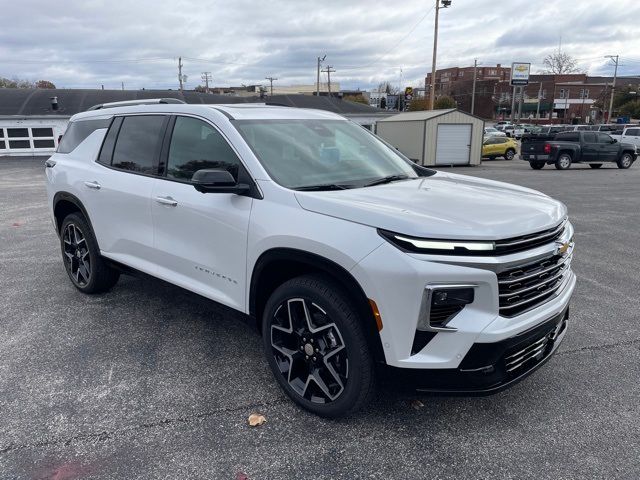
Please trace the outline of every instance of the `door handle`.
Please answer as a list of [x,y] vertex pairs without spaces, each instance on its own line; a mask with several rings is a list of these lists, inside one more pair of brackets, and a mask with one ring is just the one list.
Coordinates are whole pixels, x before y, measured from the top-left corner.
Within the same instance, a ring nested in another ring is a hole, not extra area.
[[85,181],[84,183],[86,187],[93,189],[99,190],[101,187],[101,186],[97,181],[89,182],[90,181]]
[[164,197],[162,197],[158,196],[160,197],[155,197],[155,201],[163,205],[171,206],[174,207],[178,205],[178,202],[171,197],[170,196]]

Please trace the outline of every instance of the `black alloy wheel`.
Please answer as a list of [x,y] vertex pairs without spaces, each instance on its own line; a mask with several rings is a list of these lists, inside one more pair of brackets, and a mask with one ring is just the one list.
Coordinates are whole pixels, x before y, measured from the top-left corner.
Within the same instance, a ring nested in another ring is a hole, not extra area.
[[88,245],[86,240],[85,235],[80,227],[74,223],[67,223],[64,229],[62,237],[64,258],[66,268],[69,275],[74,284],[79,287],[84,287],[89,283],[91,276],[91,262]]
[[297,403],[308,410],[325,417],[337,417],[356,411],[369,401],[373,391],[374,374],[372,361],[357,315],[341,289],[328,278],[310,275],[295,278],[278,287],[267,303],[264,314],[263,335],[266,356],[278,382],[288,395]]

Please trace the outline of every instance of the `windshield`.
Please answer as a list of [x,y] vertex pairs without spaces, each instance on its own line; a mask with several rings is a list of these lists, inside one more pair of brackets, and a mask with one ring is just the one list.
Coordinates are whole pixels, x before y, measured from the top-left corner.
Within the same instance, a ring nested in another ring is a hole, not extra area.
[[400,155],[361,127],[345,120],[238,120],[233,122],[273,180],[283,186],[293,189],[308,189],[313,187],[356,188],[386,180],[392,181],[410,178],[417,178],[417,174]]

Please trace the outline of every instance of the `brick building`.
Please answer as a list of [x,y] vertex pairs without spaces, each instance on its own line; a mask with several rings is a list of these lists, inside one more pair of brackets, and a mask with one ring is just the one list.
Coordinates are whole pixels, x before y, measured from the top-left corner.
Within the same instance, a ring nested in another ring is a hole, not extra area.
[[[611,91],[612,77],[590,77],[586,73],[557,75],[553,74],[531,74],[529,85],[523,88],[522,103],[519,107],[520,95],[516,92],[516,113],[520,107],[521,119],[560,123],[590,123],[606,121],[606,112]],[[477,67],[475,107],[474,114],[488,119],[509,118],[511,111],[513,89],[510,85],[510,69],[499,64],[494,67]],[[473,83],[473,66],[448,68],[436,71],[435,96],[447,95],[452,97],[460,110],[470,112]],[[629,86],[640,88],[640,77],[618,77],[616,85],[618,89]],[[425,80],[428,90],[432,76],[428,74]],[[541,101],[538,107],[538,95]]]

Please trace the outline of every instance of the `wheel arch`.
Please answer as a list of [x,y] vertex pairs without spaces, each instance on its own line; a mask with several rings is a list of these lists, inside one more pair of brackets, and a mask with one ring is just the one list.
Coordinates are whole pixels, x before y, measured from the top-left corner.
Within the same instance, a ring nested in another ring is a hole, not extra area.
[[95,234],[89,214],[81,201],[74,195],[65,191],[60,191],[55,194],[53,200],[53,210],[55,221],[56,232],[59,234],[64,218],[71,213],[80,212],[86,220],[93,233],[95,239]]
[[256,262],[251,275],[249,297],[249,314],[255,321],[257,329],[261,331],[262,316],[264,307],[269,297],[278,286],[291,278],[310,273],[317,273],[325,275],[337,281],[349,294],[353,301],[358,313],[364,322],[363,326],[368,343],[375,360],[384,362],[384,354],[380,337],[369,301],[361,286],[357,281],[346,269],[335,262],[320,255],[305,251],[291,248],[274,248],[262,253]]

